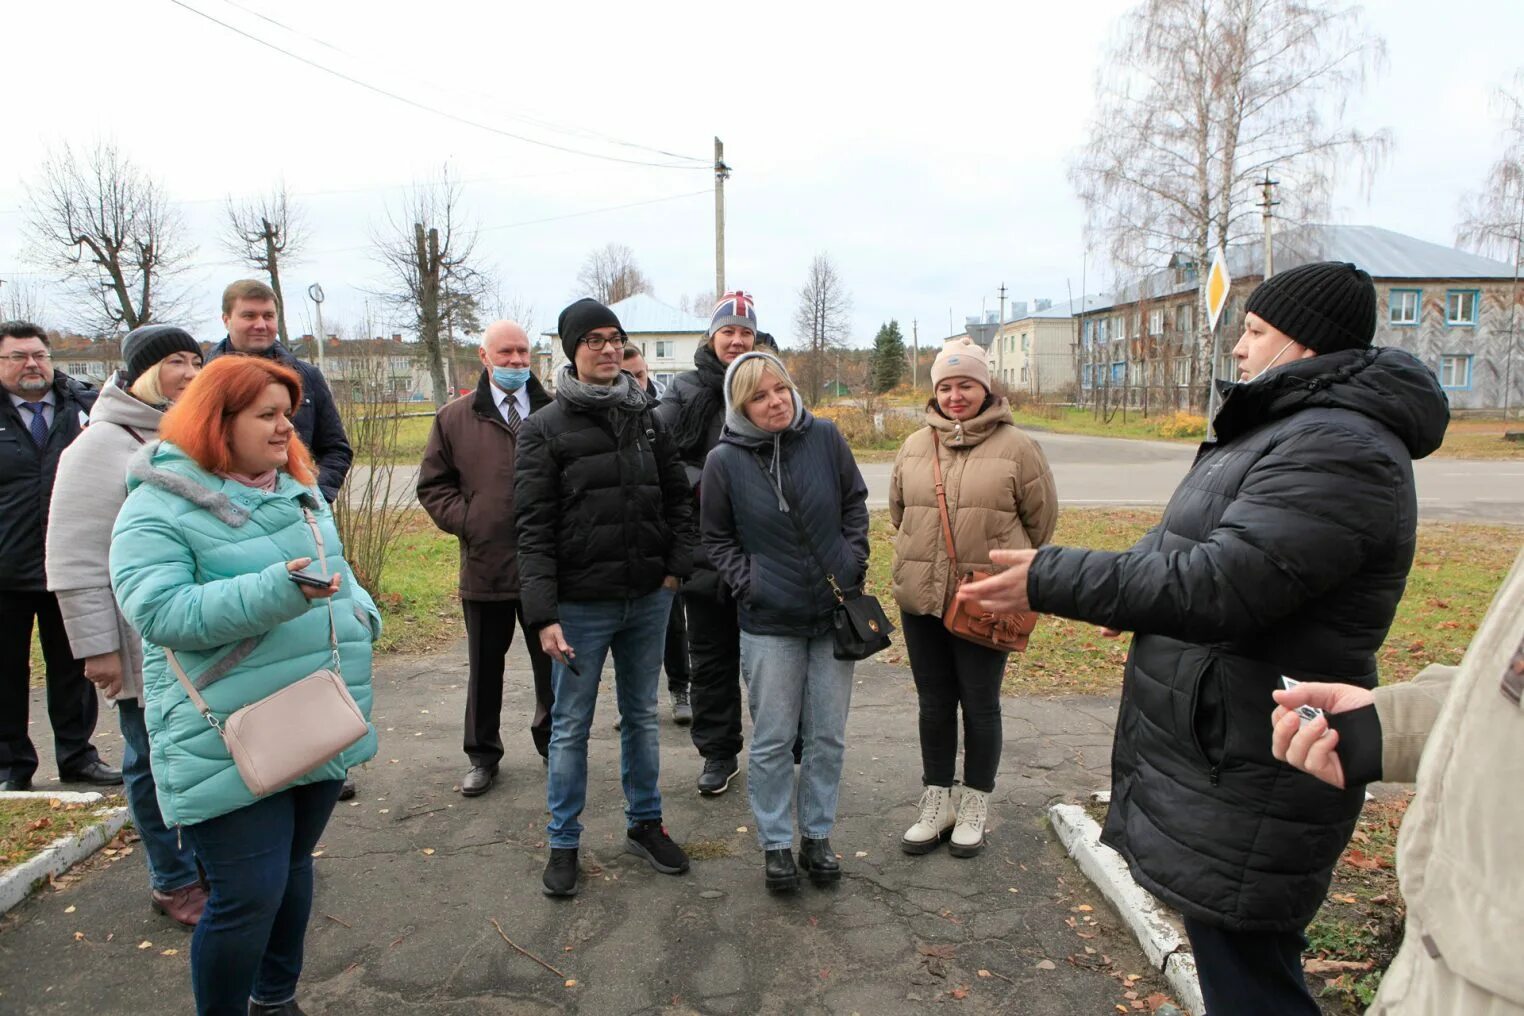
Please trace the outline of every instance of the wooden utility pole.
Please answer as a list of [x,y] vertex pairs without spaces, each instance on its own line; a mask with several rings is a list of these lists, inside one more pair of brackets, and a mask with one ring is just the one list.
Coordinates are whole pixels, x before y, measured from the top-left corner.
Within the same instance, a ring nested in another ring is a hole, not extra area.
[[719,300],[727,290],[725,284],[725,221],[724,184],[730,173],[730,168],[725,163],[723,157],[723,142],[716,136],[714,142],[715,204],[715,266],[716,274],[715,299]]
[[918,321],[913,318],[912,325],[913,338],[912,343],[912,389],[918,388],[918,366],[919,362],[918,339]]
[[1273,213],[1272,208],[1281,203],[1273,197],[1278,180],[1272,180],[1267,169],[1264,179],[1261,183],[1262,197],[1261,203],[1264,235],[1264,278],[1269,279],[1273,273],[1273,231],[1272,227]]

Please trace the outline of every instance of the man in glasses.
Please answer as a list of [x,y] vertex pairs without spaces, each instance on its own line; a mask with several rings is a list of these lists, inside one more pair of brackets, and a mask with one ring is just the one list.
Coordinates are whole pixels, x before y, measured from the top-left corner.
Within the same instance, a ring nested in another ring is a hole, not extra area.
[[553,707],[547,786],[550,858],[541,882],[547,896],[571,896],[577,892],[577,863],[587,779],[587,743],[605,658],[612,652],[621,728],[621,777],[626,801],[627,849],[664,874],[683,874],[689,860],[663,829],[659,774],[657,695],[668,617],[680,579],[688,575],[697,534],[689,488],[674,446],[652,412],[647,395],[621,366],[626,336],[615,313],[595,300],[582,299],[562,311],[556,328],[569,362],[556,373],[554,402],[525,419],[519,432],[515,478],[520,586],[526,627],[536,632],[543,650],[552,658]]
[[122,784],[121,772],[103,763],[91,742],[97,719],[97,693],[84,674],[84,663],[73,657],[56,597],[47,591],[44,564],[45,529],[54,479],[62,451],[77,437],[98,392],[53,369],[46,331],[29,321],[0,322],[0,445],[0,791],[29,791],[39,760],[28,732],[31,639],[35,620],[45,661],[48,711],[54,734],[59,779],[105,786]]

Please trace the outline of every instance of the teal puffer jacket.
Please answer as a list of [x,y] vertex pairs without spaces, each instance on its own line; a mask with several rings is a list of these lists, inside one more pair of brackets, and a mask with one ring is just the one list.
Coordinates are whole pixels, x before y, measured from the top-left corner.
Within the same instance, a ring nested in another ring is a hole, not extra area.
[[[322,601],[308,601],[287,577],[286,561],[318,554],[302,508],[312,509],[323,536],[329,570],[342,573],[343,581],[333,603],[344,682],[367,718],[371,714],[371,644],[381,631],[379,611],[345,561],[332,514],[320,493],[282,472],[273,494],[209,474],[171,443],[150,442],[132,459],[128,473],[129,494],[113,530],[110,559],[112,584],[123,614],[144,639],[145,714],[159,801],[167,825],[191,825],[231,812],[254,802],[223,741],[199,713],[167,665],[162,646],[171,648],[215,715],[221,718],[331,664],[328,612]],[[378,742],[374,728],[335,760],[302,776],[296,784],[342,779],[347,768],[374,757]]]

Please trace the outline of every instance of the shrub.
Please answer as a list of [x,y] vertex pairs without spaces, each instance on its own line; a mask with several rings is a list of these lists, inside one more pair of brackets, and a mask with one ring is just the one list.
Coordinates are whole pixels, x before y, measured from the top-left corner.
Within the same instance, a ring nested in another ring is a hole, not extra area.
[[1159,435],[1166,438],[1205,438],[1207,420],[1203,416],[1177,411],[1160,420],[1156,428]]

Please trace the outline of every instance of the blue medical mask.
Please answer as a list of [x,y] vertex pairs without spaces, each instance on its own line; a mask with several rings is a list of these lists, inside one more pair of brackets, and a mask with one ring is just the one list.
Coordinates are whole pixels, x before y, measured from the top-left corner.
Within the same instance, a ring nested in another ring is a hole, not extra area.
[[531,373],[530,368],[526,367],[498,367],[494,366],[491,375],[494,384],[506,391],[516,391],[527,383]]

